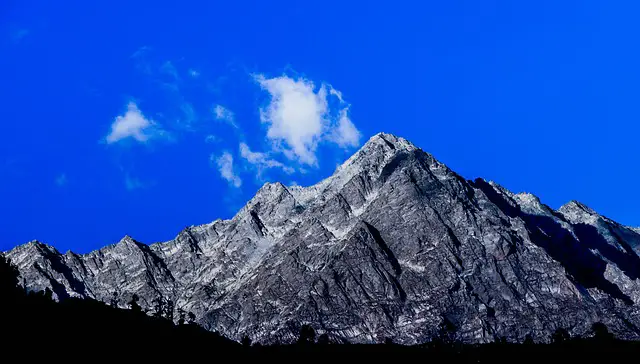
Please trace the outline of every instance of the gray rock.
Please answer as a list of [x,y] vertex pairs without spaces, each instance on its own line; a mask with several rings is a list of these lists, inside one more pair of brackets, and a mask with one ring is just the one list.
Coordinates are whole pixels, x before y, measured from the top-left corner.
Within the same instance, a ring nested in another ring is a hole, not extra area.
[[301,324],[308,324],[335,340],[354,342],[382,342],[388,337],[399,343],[422,343],[434,337],[445,319],[454,324],[456,337],[465,342],[488,342],[500,337],[521,341],[528,333],[538,340],[547,340],[554,330],[563,326],[575,335],[585,335],[593,322],[602,321],[620,338],[640,339],[640,234],[640,230],[620,225],[573,200],[555,212],[530,193],[514,194],[495,183],[479,179],[469,182],[405,139],[379,133],[335,171],[334,175],[311,187],[287,186],[267,182],[233,218],[187,228],[171,241],[146,246],[127,236],[118,243],[84,255],[60,252],[39,242],[30,242],[5,253],[19,268],[22,284],[29,290],[52,289],[56,298],[85,297],[110,302],[116,297],[119,307],[125,307],[133,294],[139,295],[142,308],[150,310],[158,297],[175,302],[175,309],[194,313],[200,324],[236,340],[247,335],[255,342],[295,341]]

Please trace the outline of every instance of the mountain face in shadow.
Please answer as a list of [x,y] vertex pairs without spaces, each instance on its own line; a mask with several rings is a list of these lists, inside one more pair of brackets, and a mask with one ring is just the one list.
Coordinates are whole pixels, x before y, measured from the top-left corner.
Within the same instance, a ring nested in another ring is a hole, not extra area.
[[295,342],[302,326],[307,325],[333,342],[380,343],[392,337],[394,343],[423,343],[439,335],[438,328],[446,323],[452,337],[465,343],[484,343],[503,337],[510,341],[547,339],[560,327],[575,335],[583,335],[597,322],[604,322],[617,337],[632,339],[640,338],[640,285],[639,230],[620,225],[574,200],[554,211],[529,193],[514,194],[497,184],[480,179],[469,182],[408,141],[389,134],[377,134],[328,178],[308,188],[267,182],[233,218],[187,228],[171,241],[146,245],[127,236],[118,243],[84,255],[64,253],[36,241],[17,247],[6,254],[19,269],[21,285],[31,291],[52,290],[54,299],[89,298],[126,308],[135,293],[142,309],[151,310],[160,302],[169,302],[173,318],[180,312],[192,313],[199,325],[238,341],[244,337],[259,343]]

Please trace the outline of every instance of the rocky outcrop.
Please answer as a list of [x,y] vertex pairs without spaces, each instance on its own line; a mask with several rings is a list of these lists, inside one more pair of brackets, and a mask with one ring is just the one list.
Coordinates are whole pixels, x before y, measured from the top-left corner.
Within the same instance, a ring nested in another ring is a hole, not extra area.
[[133,293],[138,295],[144,308],[151,309],[156,298],[174,301],[176,310],[192,311],[202,325],[237,340],[247,334],[254,342],[294,341],[302,324],[309,324],[332,339],[353,342],[382,342],[387,337],[403,343],[425,342],[435,335],[444,319],[454,325],[456,337],[466,342],[487,342],[503,336],[511,340],[521,340],[528,334],[539,340],[547,339],[556,328],[564,327],[574,334],[585,334],[593,322],[602,321],[621,338],[640,338],[640,285],[639,230],[620,225],[573,200],[555,211],[530,194],[515,194],[494,183],[479,179],[469,182],[408,141],[389,134],[377,134],[335,171],[334,175],[311,187],[288,186],[267,182],[235,217],[185,229],[173,240],[146,246],[127,236],[118,243],[85,255],[58,252],[55,248],[34,241],[6,253],[20,270],[22,283],[29,290],[52,289],[56,297],[89,297],[125,306]]

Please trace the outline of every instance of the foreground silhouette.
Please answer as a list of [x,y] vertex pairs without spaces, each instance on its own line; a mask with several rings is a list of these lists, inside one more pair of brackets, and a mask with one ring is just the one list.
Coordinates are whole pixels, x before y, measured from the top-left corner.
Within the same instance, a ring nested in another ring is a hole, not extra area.
[[[135,296],[129,303],[130,309],[120,309],[95,300],[68,298],[60,302],[53,301],[51,291],[26,293],[18,284],[18,271],[0,254],[0,311],[4,315],[0,327],[0,362],[8,362],[10,358],[33,359],[39,356],[50,360],[83,361],[101,361],[110,358],[128,361],[135,357],[163,361],[175,358],[207,358],[213,361],[231,358],[275,359],[280,361],[291,359],[310,361],[353,358],[414,357],[433,362],[442,359],[448,362],[510,362],[535,358],[545,358],[593,361],[605,354],[640,353],[640,343],[616,340],[603,323],[593,324],[591,337],[585,338],[571,338],[567,329],[557,329],[550,339],[550,343],[536,344],[529,337],[522,343],[508,343],[504,338],[490,344],[464,345],[455,340],[455,328],[447,319],[440,327],[438,337],[426,344],[412,346],[396,345],[390,337],[384,343],[373,345],[357,345],[345,343],[333,343],[327,334],[317,335],[312,325],[302,325],[296,344],[266,346],[253,344],[247,336],[238,343],[206,330],[191,322],[192,315],[181,314],[177,325],[159,310],[153,316],[142,312]],[[159,303],[160,307],[172,307],[172,303]]]

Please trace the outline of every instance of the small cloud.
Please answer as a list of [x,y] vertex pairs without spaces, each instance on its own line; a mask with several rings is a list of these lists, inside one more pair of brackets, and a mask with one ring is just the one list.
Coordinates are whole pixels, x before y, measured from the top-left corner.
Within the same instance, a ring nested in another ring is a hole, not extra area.
[[282,163],[276,160],[270,158],[266,153],[256,152],[251,151],[249,147],[246,143],[240,143],[239,148],[241,157],[249,163],[254,166],[258,169],[258,175],[260,176],[265,169],[274,168],[282,169],[285,173],[290,174],[295,171],[292,167],[286,166]]
[[219,104],[214,106],[213,113],[217,120],[221,120],[226,122],[233,127],[237,129],[239,127],[238,126],[235,122],[235,120],[234,113],[228,109]]
[[189,69],[188,74],[189,72],[189,75],[193,78],[198,78],[200,76],[200,72],[194,69]]
[[142,188],[144,187],[144,184],[137,178],[131,177],[127,174],[125,177],[125,185],[126,189],[130,191]]
[[269,125],[266,137],[277,144],[286,144],[287,149],[282,149],[287,157],[297,159],[300,163],[312,165],[318,164],[315,154],[318,143],[323,131],[328,107],[326,99],[326,89],[323,84],[317,91],[315,85],[310,81],[302,78],[295,80],[285,76],[268,79],[259,74],[256,79],[260,86],[270,94],[271,98],[269,105],[261,111],[261,121]]
[[130,102],[124,115],[117,116],[111,126],[111,130],[105,139],[108,144],[112,144],[127,138],[132,138],[139,142],[144,143],[150,139],[164,134],[164,132],[158,127],[154,121],[146,118],[140,111],[135,103]]
[[340,105],[344,104],[343,94],[330,85],[323,83],[318,87],[311,81],[304,78],[293,79],[287,76],[282,76],[268,79],[261,75],[253,76],[263,90],[267,91],[271,97],[268,105],[260,110],[261,122],[268,124],[267,137],[274,146],[274,150],[282,153],[288,158],[310,166],[317,166],[316,150],[319,143],[323,141],[333,142],[344,148],[359,144],[360,134],[348,116],[348,105],[340,110],[332,108],[328,99],[329,94],[338,99]]
[[58,175],[55,180],[55,184],[59,187],[61,187],[65,186],[68,182],[68,181],[67,177],[65,173],[61,173],[63,174]]
[[241,186],[242,182],[239,176],[234,173],[233,161],[233,157],[230,153],[225,151],[221,156],[216,158],[214,155],[211,155],[211,161],[215,163],[223,179],[225,179],[231,185],[237,188]]
[[215,143],[219,141],[219,138],[214,135],[210,134],[206,136],[204,140],[205,140],[206,143]]

